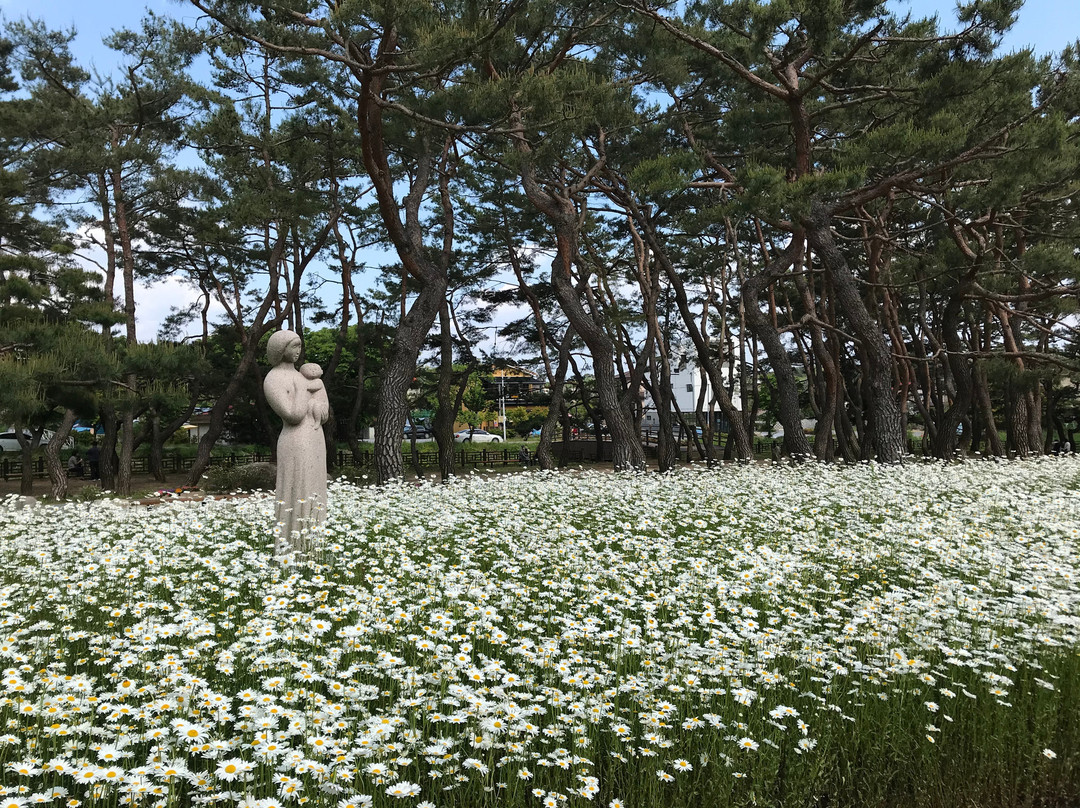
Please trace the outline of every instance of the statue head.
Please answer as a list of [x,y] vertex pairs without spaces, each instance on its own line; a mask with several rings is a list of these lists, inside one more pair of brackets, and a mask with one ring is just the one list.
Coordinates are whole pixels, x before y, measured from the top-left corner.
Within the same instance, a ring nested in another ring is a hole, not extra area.
[[299,357],[301,342],[299,335],[290,330],[281,330],[271,335],[267,345],[267,358],[272,366],[277,366],[287,359],[294,363]]
[[316,380],[321,378],[323,374],[323,370],[318,364],[309,362],[302,365],[299,369],[300,373],[308,380]]

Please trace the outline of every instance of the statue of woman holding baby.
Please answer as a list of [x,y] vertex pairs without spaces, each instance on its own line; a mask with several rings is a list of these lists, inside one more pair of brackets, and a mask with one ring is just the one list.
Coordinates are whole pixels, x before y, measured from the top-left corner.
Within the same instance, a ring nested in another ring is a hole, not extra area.
[[301,339],[294,331],[282,330],[271,335],[267,348],[267,356],[272,368],[266,375],[263,386],[267,401],[284,422],[277,446],[277,491],[275,554],[280,555],[310,547],[310,540],[305,532],[325,519],[327,495],[326,452],[322,426],[329,418],[329,402],[318,364],[307,363],[297,370],[295,365],[301,353]]

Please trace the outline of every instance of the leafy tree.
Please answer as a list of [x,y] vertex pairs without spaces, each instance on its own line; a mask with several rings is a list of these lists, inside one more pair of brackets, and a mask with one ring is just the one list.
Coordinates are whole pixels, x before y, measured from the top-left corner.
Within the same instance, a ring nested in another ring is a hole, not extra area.
[[0,422],[14,426],[22,461],[21,492],[32,493],[31,456],[47,426],[58,426],[46,452],[55,497],[63,498],[66,492],[66,475],[59,462],[59,450],[78,416],[94,412],[94,390],[114,382],[116,369],[106,356],[101,338],[90,331],[92,326],[107,327],[116,320],[94,277],[71,261],[72,245],[58,217],[40,215],[55,212],[58,192],[64,190],[38,158],[35,147],[41,127],[53,125],[56,112],[31,94],[15,94],[17,87],[9,62],[17,54],[14,40],[0,41],[0,146],[0,183],[5,191],[0,210]]
[[[150,14],[139,31],[121,30],[105,40],[121,59],[120,78],[93,76],[76,64],[68,47],[74,34],[50,31],[38,22],[16,23],[9,27],[18,42],[19,63],[33,104],[43,112],[32,135],[37,146],[33,157],[39,171],[48,172],[84,211],[81,223],[102,234],[89,236],[104,252],[105,294],[111,300],[117,278],[123,286],[122,306],[126,346],[136,346],[135,277],[150,275],[153,266],[139,261],[137,244],[145,235],[145,225],[153,213],[176,205],[163,181],[167,162],[176,151],[181,129],[179,107],[188,82],[182,76],[195,51],[178,27]],[[131,460],[136,441],[134,430],[134,399],[125,394],[102,399],[102,418],[106,429],[102,469],[103,485],[113,486],[113,450],[120,427],[120,452],[115,484],[119,493],[130,493]],[[128,391],[137,385],[134,375],[126,379]]]

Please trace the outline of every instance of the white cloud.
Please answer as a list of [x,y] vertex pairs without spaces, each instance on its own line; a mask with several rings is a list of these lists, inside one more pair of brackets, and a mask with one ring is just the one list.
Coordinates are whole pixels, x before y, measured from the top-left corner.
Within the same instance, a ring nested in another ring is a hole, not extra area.
[[[183,309],[195,302],[201,300],[201,292],[187,283],[177,278],[169,278],[152,283],[137,282],[135,290],[136,304],[136,329],[140,342],[154,341],[162,324],[174,308]],[[197,318],[182,331],[182,336],[201,334],[201,321]],[[225,313],[220,304],[212,300],[209,313],[211,323]]]

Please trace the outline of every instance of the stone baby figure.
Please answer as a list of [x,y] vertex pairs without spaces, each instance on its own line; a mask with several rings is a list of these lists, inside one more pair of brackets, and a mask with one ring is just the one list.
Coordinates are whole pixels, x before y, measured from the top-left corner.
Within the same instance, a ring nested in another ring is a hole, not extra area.
[[312,428],[321,429],[323,423],[327,420],[329,412],[329,403],[324,384],[322,380],[323,370],[318,364],[309,362],[302,365],[299,369],[300,373],[308,380],[306,391],[312,395],[308,413],[312,416]]

